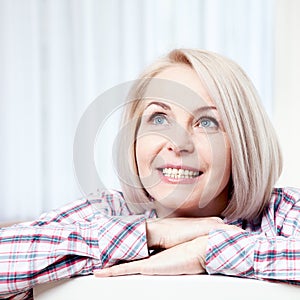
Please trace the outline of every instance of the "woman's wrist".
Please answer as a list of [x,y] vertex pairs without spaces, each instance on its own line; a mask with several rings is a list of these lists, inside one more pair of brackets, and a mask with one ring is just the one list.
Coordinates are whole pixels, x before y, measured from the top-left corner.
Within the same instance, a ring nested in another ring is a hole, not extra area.
[[155,249],[159,248],[160,243],[159,238],[157,235],[158,221],[157,219],[153,220],[150,219],[146,220],[146,231],[147,241],[147,245],[149,249]]

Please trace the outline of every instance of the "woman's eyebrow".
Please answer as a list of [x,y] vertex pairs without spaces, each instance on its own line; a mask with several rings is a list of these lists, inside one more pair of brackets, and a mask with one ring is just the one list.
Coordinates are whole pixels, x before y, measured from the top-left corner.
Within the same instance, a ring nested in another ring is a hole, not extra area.
[[146,106],[145,110],[146,109],[150,106],[152,105],[156,105],[161,107],[165,110],[171,110],[171,107],[170,106],[166,104],[161,102],[154,101],[150,103]]
[[196,114],[200,113],[204,111],[211,110],[216,110],[218,109],[214,106],[203,106],[198,108],[192,113]]

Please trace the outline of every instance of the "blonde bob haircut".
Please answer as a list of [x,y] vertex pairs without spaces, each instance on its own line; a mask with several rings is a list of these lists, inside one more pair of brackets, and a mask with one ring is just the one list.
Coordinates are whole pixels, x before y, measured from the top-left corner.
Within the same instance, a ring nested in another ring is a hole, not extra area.
[[229,203],[226,209],[222,212],[222,216],[226,217],[231,220],[238,219],[252,220],[259,216],[270,200],[272,190],[281,173],[282,167],[282,158],[280,149],[274,129],[261,103],[255,87],[240,66],[231,60],[213,52],[195,49],[175,49],[164,57],[158,60],[145,70],[137,80],[130,93],[125,107],[121,124],[121,129],[127,127],[120,136],[120,141],[118,157],[118,170],[123,193],[125,200],[134,213],[141,213],[152,207],[151,199],[142,185],[139,179],[136,163],[135,152],[135,142],[139,126],[139,121],[144,109],[143,92],[153,77],[163,70],[175,64],[184,64],[196,71],[203,85],[207,90],[210,97],[214,101],[231,145],[231,162],[232,162],[229,199]]

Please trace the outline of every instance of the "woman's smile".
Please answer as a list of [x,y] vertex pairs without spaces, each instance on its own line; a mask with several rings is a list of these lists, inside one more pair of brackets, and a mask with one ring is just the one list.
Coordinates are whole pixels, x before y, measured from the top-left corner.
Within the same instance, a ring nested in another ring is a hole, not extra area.
[[163,182],[171,184],[192,184],[196,183],[199,179],[203,172],[194,168],[186,166],[185,166],[166,165],[158,168],[157,169],[161,178]]

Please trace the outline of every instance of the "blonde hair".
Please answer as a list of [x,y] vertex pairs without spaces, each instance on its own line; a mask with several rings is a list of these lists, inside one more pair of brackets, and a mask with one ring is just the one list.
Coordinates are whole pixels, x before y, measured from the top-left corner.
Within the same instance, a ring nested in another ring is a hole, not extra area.
[[149,196],[141,183],[138,176],[135,155],[135,142],[137,131],[139,127],[139,119],[143,112],[143,92],[153,77],[163,70],[175,64],[186,64],[196,71],[202,83],[207,90],[210,97],[214,101],[231,145],[231,158],[232,164],[231,175],[230,200],[228,206],[221,214],[229,219],[235,219],[239,218],[250,220],[258,216],[269,202],[273,187],[282,172],[282,159],[279,144],[273,127],[265,111],[262,106],[258,95],[254,86],[243,70],[234,62],[218,54],[204,50],[190,49],[177,49],[172,51],[165,57],[155,62],[140,76],[132,90],[122,118],[121,128],[128,127],[122,132],[118,157],[118,168],[125,199],[132,210],[137,213],[142,212],[151,207]]

